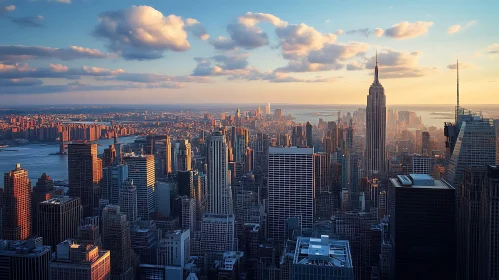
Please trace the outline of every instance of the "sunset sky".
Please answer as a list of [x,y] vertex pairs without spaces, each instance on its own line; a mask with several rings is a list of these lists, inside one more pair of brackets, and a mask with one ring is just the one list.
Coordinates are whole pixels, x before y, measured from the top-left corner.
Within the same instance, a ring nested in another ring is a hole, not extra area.
[[380,79],[385,89],[388,104],[449,104],[455,101],[456,75],[456,58],[460,61],[461,103],[466,104],[499,104],[499,16],[499,1],[333,1],[329,0],[309,1],[274,0],[238,1],[234,0],[194,1],[155,0],[150,1],[101,0],[0,0],[0,107],[22,104],[139,104],[186,103],[268,103],[349,104],[364,104],[372,81],[376,49],[380,68]]

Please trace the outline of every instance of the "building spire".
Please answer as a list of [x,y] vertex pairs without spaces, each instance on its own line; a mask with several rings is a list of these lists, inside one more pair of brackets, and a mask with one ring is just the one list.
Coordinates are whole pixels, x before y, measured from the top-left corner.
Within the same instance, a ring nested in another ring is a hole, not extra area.
[[456,113],[456,123],[457,121],[457,117],[459,113],[460,104],[459,101],[459,63],[457,58],[456,68],[457,70],[457,96]]
[[377,50],[376,48],[376,52],[375,61],[376,61],[375,68],[375,75],[374,84],[379,84],[378,68],[378,55]]

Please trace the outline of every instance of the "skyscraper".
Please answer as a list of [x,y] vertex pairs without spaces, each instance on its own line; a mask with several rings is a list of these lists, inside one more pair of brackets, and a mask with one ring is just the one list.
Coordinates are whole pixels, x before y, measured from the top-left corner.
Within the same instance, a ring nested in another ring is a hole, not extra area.
[[3,238],[9,240],[25,240],[31,237],[32,232],[31,229],[31,184],[29,180],[27,170],[21,168],[20,164],[17,164],[15,169],[9,172],[4,174],[4,190],[3,195],[4,199],[3,220],[2,228],[3,234]]
[[209,213],[216,214],[229,215],[233,213],[232,200],[232,195],[230,186],[228,183],[228,149],[225,134],[219,131],[212,134],[208,142],[208,197],[207,197],[209,205],[207,212]]
[[50,246],[44,246],[42,238],[38,237],[22,241],[16,240],[0,240],[0,266],[0,279],[44,280],[49,280],[49,262],[51,259],[51,250]]
[[138,217],[137,198],[137,190],[134,185],[132,180],[127,180],[121,187],[119,203],[120,208],[123,213],[126,214],[128,220],[131,225],[136,221]]
[[445,181],[435,180],[430,175],[412,174],[408,176],[402,175],[390,179],[390,185],[388,190],[389,204],[388,212],[390,221],[390,235],[392,248],[391,261],[391,267],[393,279],[455,279],[456,267],[456,257],[455,196],[455,189]]
[[487,174],[482,189],[480,207],[480,217],[479,230],[480,234],[479,239],[479,266],[480,276],[478,279],[499,279],[499,193],[499,166],[487,166]]
[[423,131],[421,137],[421,146],[422,148],[421,153],[423,156],[427,156],[431,155],[432,149],[431,150],[430,136],[429,132],[425,131]]
[[307,146],[309,147],[313,147],[313,137],[312,130],[313,126],[309,123],[311,122],[307,122],[306,125],[306,136]]
[[80,202],[80,198],[60,197],[62,198],[55,198],[42,202],[38,206],[38,235],[43,238],[45,245],[49,245],[55,250],[57,244],[69,238],[74,238],[77,234],[79,225],[81,218],[82,207]]
[[113,205],[109,205],[104,208],[102,216],[103,216],[103,232],[102,236],[103,242],[103,248],[110,251],[113,257],[111,261],[111,273],[112,277],[122,277],[119,279],[133,279],[133,271],[131,261],[131,241],[129,224],[125,214],[121,213],[119,206]]
[[68,185],[70,197],[80,197],[83,208],[83,216],[93,216],[94,211],[98,211],[98,201],[100,197],[100,182],[102,178],[102,160],[97,157],[97,144],[83,143],[74,143],[68,145]]
[[276,244],[283,245],[286,237],[286,222],[288,218],[298,217],[302,228],[312,228],[314,209],[314,152],[313,148],[269,148],[269,155],[268,188],[268,236],[273,239]]
[[144,220],[148,220],[152,212],[154,212],[155,206],[154,196],[155,180],[154,155],[142,155],[140,156],[135,156],[125,157],[124,159],[128,166],[128,179],[132,180],[137,189],[137,196],[138,216]]
[[104,149],[103,158],[103,167],[108,167],[112,165],[113,165],[114,162],[117,155],[117,152],[113,144],[108,147],[109,148]]
[[270,115],[271,114],[270,111],[271,113],[271,108],[270,103],[268,103],[265,108],[266,112],[266,115]]
[[103,168],[103,178],[101,184],[102,196],[106,199],[108,199],[111,204],[118,204],[119,202],[120,192],[121,188],[124,183],[128,178],[128,165],[124,164],[117,164]]
[[32,229],[34,235],[38,233],[37,225],[37,221],[38,205],[42,202],[51,199],[53,196],[55,191],[54,182],[46,173],[43,173],[41,177],[38,179],[36,184],[32,192],[32,221]]
[[383,86],[379,83],[378,70],[377,54],[376,56],[376,61],[374,81],[370,87],[367,99],[366,116],[366,127],[365,166],[367,175],[370,176],[379,172],[385,172],[386,156],[385,150],[386,140],[386,98]]
[[193,168],[191,167],[192,163],[191,146],[188,140],[177,140],[178,149],[177,162],[176,166],[178,171],[185,171],[190,170]]

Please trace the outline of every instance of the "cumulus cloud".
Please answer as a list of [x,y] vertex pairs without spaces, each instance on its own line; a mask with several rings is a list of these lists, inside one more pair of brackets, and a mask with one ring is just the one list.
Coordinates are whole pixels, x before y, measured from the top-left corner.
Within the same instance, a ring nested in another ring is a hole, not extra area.
[[8,5],[6,6],[0,6],[0,15],[1,15],[12,12],[13,11],[17,8],[16,7],[15,5]]
[[126,59],[144,60],[161,58],[164,52],[169,50],[178,52],[185,51],[190,48],[190,44],[187,39],[188,37],[186,30],[190,30],[194,35],[202,39],[207,39],[208,35],[204,29],[196,19],[188,19],[184,21],[181,17],[173,14],[166,16],[159,11],[149,6],[132,6],[132,7],[115,11],[108,11],[100,14],[99,19],[99,23],[95,28],[93,32],[94,36],[108,40],[108,48],[112,51],[117,53]]
[[337,35],[342,35],[344,32],[344,30],[340,29],[339,29],[334,33]]
[[306,55],[309,51],[321,49],[326,44],[330,44],[335,42],[337,38],[335,34],[329,33],[324,34],[319,32],[314,28],[302,23],[303,24],[293,24],[277,28],[276,31],[277,35],[280,40],[280,44],[283,56],[288,59]]
[[[385,50],[385,51],[378,53],[378,59],[380,75],[381,78],[406,78],[426,76],[435,72],[437,68],[424,67],[419,65],[418,59],[423,54],[419,52],[404,53],[391,50]],[[372,56],[366,61],[366,69],[374,69],[376,56]]]
[[349,71],[353,71],[360,70],[364,69],[365,65],[358,61],[352,61],[346,65],[346,69]]
[[213,57],[205,58],[195,58],[197,65],[192,74],[194,76],[226,75],[228,75],[235,72],[235,70],[245,70],[248,66],[247,58],[250,55],[246,54],[227,54],[225,55],[217,55]]
[[209,37],[209,35],[206,30],[204,26],[195,19],[189,18],[188,17],[185,21],[186,26],[186,30],[189,31],[195,36],[202,40],[207,40]]
[[448,28],[448,34],[454,34],[460,31],[465,30],[476,24],[477,22],[476,20],[472,20],[462,25],[460,24],[453,25]]
[[55,78],[78,79],[82,76],[112,76],[125,72],[121,69],[112,70],[108,69],[95,67],[90,67],[84,66],[80,68],[72,68],[59,64],[50,64],[48,68],[34,68],[30,67],[26,64],[0,64],[0,79],[7,79],[11,78],[15,79],[28,78]]
[[427,33],[429,28],[433,25],[433,22],[427,22],[423,21],[411,22],[404,21],[394,25],[390,28],[385,30],[384,35],[390,37],[397,39],[407,39],[416,37]]
[[60,3],[71,4],[71,0],[49,0],[49,2],[58,2]]
[[[473,64],[464,62],[459,62],[459,68],[460,70],[465,69],[471,69],[477,67]],[[447,65],[447,68],[453,70],[457,69],[457,63],[453,63],[455,64],[451,64]]]
[[52,58],[64,60],[83,59],[100,59],[109,57],[111,56],[96,49],[85,48],[77,46],[72,46],[68,48],[55,48],[39,46],[2,45],[1,45],[0,46],[0,61],[15,61],[46,58]]
[[43,84],[43,83],[40,79],[28,78],[23,78],[19,79],[0,79],[0,87],[5,87],[24,86],[34,86]]
[[38,16],[32,17],[12,18],[11,17],[11,22],[15,23],[16,24],[21,27],[40,27],[42,26],[42,22],[44,19],[44,17],[40,15]]

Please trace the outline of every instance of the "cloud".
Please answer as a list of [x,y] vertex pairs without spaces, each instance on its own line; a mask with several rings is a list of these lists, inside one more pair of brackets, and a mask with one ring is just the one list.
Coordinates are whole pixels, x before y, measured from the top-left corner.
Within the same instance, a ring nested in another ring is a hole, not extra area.
[[96,77],[96,80],[104,80],[108,81],[112,80],[121,81],[125,81],[137,83],[158,83],[167,82],[190,83],[208,83],[212,81],[206,77],[184,76],[174,76],[158,74],[148,73],[131,73],[123,72],[125,73],[120,73],[114,76],[106,77]]
[[213,57],[205,58],[195,58],[197,65],[192,74],[194,76],[210,76],[229,75],[234,73],[234,70],[245,70],[248,66],[247,58],[250,55],[246,54],[228,54],[226,55],[217,55]]
[[486,48],[487,53],[490,54],[499,54],[499,43],[495,43],[491,45]]
[[384,34],[386,36],[401,40],[401,39],[405,39],[414,38],[421,35],[427,33],[429,28],[433,25],[433,22],[418,21],[413,23],[405,21],[393,25],[391,28],[385,30]]
[[15,5],[8,5],[6,6],[0,6],[0,15],[1,15],[12,12],[13,11],[17,8],[16,7]]
[[0,79],[0,87],[4,87],[23,86],[31,86],[40,85],[44,83],[41,80],[32,78],[22,78],[20,79]]
[[[460,70],[465,69],[471,69],[477,67],[473,64],[462,62],[459,63],[459,68]],[[447,68],[452,70],[456,70],[457,68],[457,64],[455,63],[453,64],[451,64],[447,65]]]
[[346,68],[348,71],[352,71],[361,70],[365,68],[365,65],[364,65],[358,61],[352,61],[352,62],[347,64]]
[[185,21],[179,16],[173,14],[166,16],[159,11],[149,6],[132,6],[132,7],[115,11],[108,11],[100,14],[99,19],[99,23],[93,31],[93,35],[108,41],[108,48],[112,51],[117,53],[126,59],[133,60],[144,60],[161,58],[164,52],[169,50],[179,52],[185,51],[190,48],[190,44],[187,39],[188,35],[186,29],[191,31],[194,35],[202,39],[207,39],[208,35],[202,26],[194,19],[188,19]]
[[346,31],[346,34],[352,35],[354,34],[358,34],[362,35],[366,37],[373,35],[377,37],[381,37],[382,36],[384,32],[383,29],[379,28],[372,29],[368,28],[360,28],[362,29],[358,29],[350,30]]
[[199,23],[196,19],[188,18],[185,21],[186,26],[186,30],[189,31],[195,36],[202,40],[207,40],[209,37],[209,35],[206,30],[204,26]]
[[344,32],[344,30],[340,29],[339,29],[334,33],[337,35],[342,35]]
[[476,20],[472,20],[462,25],[459,24],[453,25],[448,28],[448,34],[454,34],[462,30],[465,30],[476,24],[477,22]]
[[232,50],[236,48],[236,46],[234,42],[231,38],[223,37],[225,36],[220,36],[214,39],[210,39],[209,43],[215,47],[215,49],[220,50]]
[[271,14],[257,13],[247,12],[246,14],[239,17],[238,20],[239,23],[244,25],[248,27],[251,27],[256,25],[262,22],[268,22],[277,27],[283,27],[287,25],[288,23],[275,16]]
[[68,48],[56,48],[37,46],[4,45],[0,45],[0,61],[15,61],[46,58],[52,58],[64,60],[83,59],[100,59],[109,57],[111,56],[96,49],[85,48],[77,46],[72,46]]
[[457,25],[453,25],[448,28],[448,34],[452,34],[456,33],[461,30],[461,27],[458,23]]
[[244,73],[240,73],[235,75],[229,76],[228,80],[243,80],[256,81],[254,80],[267,81],[273,83],[319,83],[332,82],[337,80],[333,77],[329,78],[323,78],[307,79],[298,77],[290,76],[284,73],[274,72],[261,72],[256,69],[252,68],[248,72]]
[[12,22],[20,26],[21,27],[41,27],[42,25],[42,23],[41,23],[44,19],[44,17],[40,15],[39,16],[33,17],[13,18],[11,18],[11,22]]
[[111,70],[109,69],[94,67],[90,67],[84,66],[80,68],[72,68],[59,64],[50,64],[48,68],[34,68],[30,67],[26,64],[0,64],[0,79],[10,79],[33,78],[56,78],[77,79],[81,76],[112,76],[124,73],[124,70],[120,69]]
[[277,35],[280,40],[280,44],[283,56],[287,59],[294,59],[297,57],[307,55],[309,51],[321,49],[326,44],[330,44],[335,42],[337,38],[335,34],[329,33],[324,34],[319,32],[314,28],[302,23],[303,24],[293,24],[277,28],[276,31]]
[[[406,78],[426,76],[436,72],[436,68],[424,67],[419,65],[418,60],[422,53],[418,52],[404,53],[391,50],[389,49],[378,53],[379,72],[380,78]],[[376,56],[372,56],[366,61],[366,69],[374,69]]]

